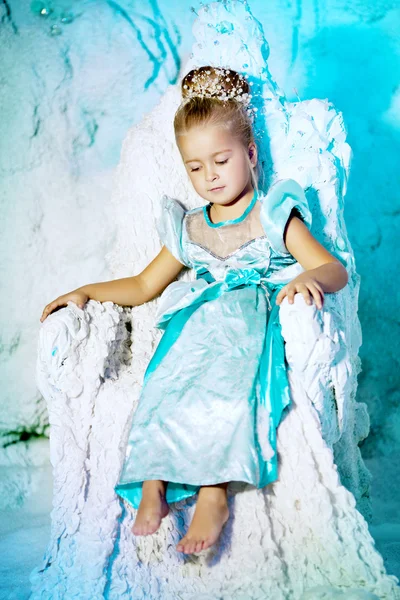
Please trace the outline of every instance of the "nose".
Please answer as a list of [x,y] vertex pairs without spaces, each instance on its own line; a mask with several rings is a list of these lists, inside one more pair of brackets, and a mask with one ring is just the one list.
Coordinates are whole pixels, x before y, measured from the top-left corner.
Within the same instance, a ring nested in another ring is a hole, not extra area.
[[216,178],[217,180],[218,176],[212,168],[206,170],[206,181],[209,182],[213,182]]

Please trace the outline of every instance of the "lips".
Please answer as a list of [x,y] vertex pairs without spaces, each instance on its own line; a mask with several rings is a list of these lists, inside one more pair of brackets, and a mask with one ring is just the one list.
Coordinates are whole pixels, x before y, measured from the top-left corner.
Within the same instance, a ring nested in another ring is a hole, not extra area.
[[223,188],[226,186],[219,186],[214,188],[213,188],[209,191],[213,191],[218,190]]

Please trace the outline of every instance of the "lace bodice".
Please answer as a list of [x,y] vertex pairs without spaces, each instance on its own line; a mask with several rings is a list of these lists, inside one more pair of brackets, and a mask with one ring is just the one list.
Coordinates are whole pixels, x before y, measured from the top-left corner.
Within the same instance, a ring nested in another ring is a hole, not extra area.
[[185,265],[198,271],[207,269],[216,280],[224,279],[227,271],[248,268],[254,268],[273,282],[289,281],[303,270],[285,246],[283,237],[284,229],[292,211],[296,210],[298,216],[311,228],[312,216],[303,190],[297,182],[291,179],[284,179],[276,182],[266,194],[255,192],[252,201],[242,215],[235,219],[212,224],[208,212],[210,205],[203,206],[188,210],[177,200],[165,195],[162,199],[162,212],[157,222],[158,233],[162,241],[176,258]]
[[212,223],[209,216],[209,211],[210,205],[192,210],[185,216],[185,225],[187,234],[188,242],[201,247],[213,256],[221,261],[225,261],[240,249],[246,246],[257,239],[266,239],[266,235],[262,227],[260,220],[260,216],[261,204],[255,193],[251,202],[247,208],[241,216],[233,220],[216,223]]

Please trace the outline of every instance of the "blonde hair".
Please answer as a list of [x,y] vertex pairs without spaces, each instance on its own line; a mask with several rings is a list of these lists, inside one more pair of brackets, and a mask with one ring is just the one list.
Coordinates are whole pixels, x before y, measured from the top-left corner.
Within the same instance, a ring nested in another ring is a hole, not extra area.
[[258,184],[260,173],[258,160],[254,169],[249,157],[248,149],[249,143],[255,143],[251,120],[245,108],[250,92],[250,88],[246,79],[234,70],[227,69],[223,70],[209,66],[205,66],[192,70],[182,79],[181,90],[183,100],[174,117],[174,129],[176,142],[180,136],[186,135],[192,127],[210,125],[221,126],[228,130],[232,136],[242,144],[249,167],[253,186],[258,194],[259,188]]

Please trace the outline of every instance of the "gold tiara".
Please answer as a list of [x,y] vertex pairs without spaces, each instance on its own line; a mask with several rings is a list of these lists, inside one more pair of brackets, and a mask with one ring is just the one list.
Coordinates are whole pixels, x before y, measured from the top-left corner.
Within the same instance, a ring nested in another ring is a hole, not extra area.
[[209,70],[194,74],[192,80],[196,85],[196,89],[189,89],[189,86],[186,84],[182,87],[187,90],[184,102],[194,97],[213,97],[225,101],[232,99],[242,103],[246,108],[250,105],[252,94],[243,91],[243,87],[241,87],[241,82],[245,83],[245,78],[240,74],[238,74],[239,79],[239,83],[227,91],[220,83],[224,78],[228,84],[231,80],[231,74],[230,70],[219,69],[215,68],[214,71],[217,77],[213,78],[209,77],[211,71]]

